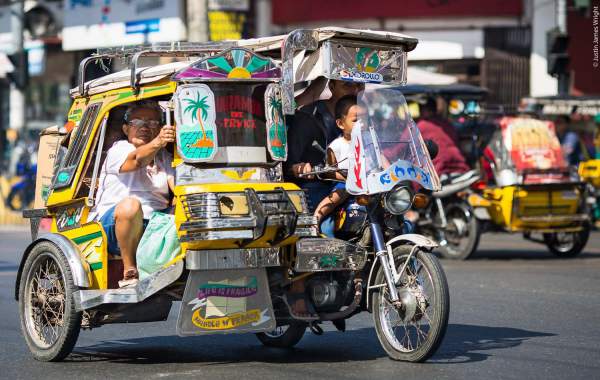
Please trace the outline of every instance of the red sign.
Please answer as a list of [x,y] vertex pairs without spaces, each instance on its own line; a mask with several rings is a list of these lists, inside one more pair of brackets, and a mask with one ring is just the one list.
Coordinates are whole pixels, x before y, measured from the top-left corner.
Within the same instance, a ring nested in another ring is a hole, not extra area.
[[378,19],[397,18],[407,19],[412,18],[481,17],[520,17],[523,13],[522,0],[487,0],[483,2],[479,0],[404,0],[400,2],[396,0],[384,0],[373,2],[358,0],[329,0],[325,3],[321,0],[278,0],[272,2],[273,14],[272,20],[274,24],[281,24],[300,23],[310,21],[347,20],[365,19],[372,18]]

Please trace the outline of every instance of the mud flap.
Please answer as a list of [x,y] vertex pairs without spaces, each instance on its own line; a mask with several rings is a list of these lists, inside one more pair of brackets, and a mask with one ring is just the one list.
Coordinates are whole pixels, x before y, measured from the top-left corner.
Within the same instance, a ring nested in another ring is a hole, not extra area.
[[273,331],[276,326],[265,268],[252,269],[208,270],[192,270],[189,275],[177,322],[177,332],[179,336],[202,335],[220,333],[233,333],[264,332]]

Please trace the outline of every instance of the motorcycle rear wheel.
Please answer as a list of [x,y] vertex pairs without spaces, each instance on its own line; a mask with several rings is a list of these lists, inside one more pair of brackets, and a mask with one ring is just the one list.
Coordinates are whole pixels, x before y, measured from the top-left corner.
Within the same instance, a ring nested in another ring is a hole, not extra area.
[[307,327],[307,323],[298,322],[294,322],[289,325],[282,326],[278,326],[272,332],[260,333],[255,334],[262,344],[268,347],[281,348],[290,348],[299,343],[305,333]]
[[[405,270],[397,287],[403,306],[399,309],[390,303],[388,294],[387,286],[380,287],[373,295],[373,315],[377,336],[382,346],[390,358],[394,360],[413,362],[423,362],[435,353],[442,341],[447,329],[449,313],[449,292],[446,278],[442,268],[437,258],[427,251],[417,250]],[[399,271],[409,256],[412,246],[399,246],[394,249],[395,265]],[[377,272],[375,284],[386,284],[383,268],[381,266]],[[397,322],[393,323],[390,319],[397,316]]]

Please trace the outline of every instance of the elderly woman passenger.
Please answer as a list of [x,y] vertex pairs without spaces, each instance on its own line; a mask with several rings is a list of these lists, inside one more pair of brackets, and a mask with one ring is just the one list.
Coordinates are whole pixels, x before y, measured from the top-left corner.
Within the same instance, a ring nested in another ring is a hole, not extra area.
[[169,154],[164,148],[167,144],[175,141],[175,130],[173,126],[162,124],[162,111],[157,102],[149,100],[145,100],[130,104],[125,114],[125,122],[122,127],[127,139],[115,142],[108,151],[100,173],[98,191],[93,212],[96,219],[100,221],[106,233],[108,241],[108,252],[122,257],[124,269],[123,278],[119,283],[119,287],[134,286],[138,280],[138,272],[136,266],[136,250],[146,224],[153,211],[160,211],[169,208],[169,188],[173,189],[173,171]]

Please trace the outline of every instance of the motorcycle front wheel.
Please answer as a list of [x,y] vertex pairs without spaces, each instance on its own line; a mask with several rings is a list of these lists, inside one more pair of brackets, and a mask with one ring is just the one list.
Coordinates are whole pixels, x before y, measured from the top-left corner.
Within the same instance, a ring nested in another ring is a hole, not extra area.
[[[377,336],[382,346],[391,359],[412,362],[421,362],[426,360],[435,353],[442,341],[447,328],[449,312],[449,292],[446,278],[438,259],[430,253],[418,249],[408,262],[397,286],[397,290],[401,301],[401,306],[397,307],[391,303],[383,269],[381,266],[376,275],[375,285],[385,285],[379,287],[373,295],[373,315]],[[413,246],[398,246],[394,250],[395,265],[398,271],[405,265]]]

